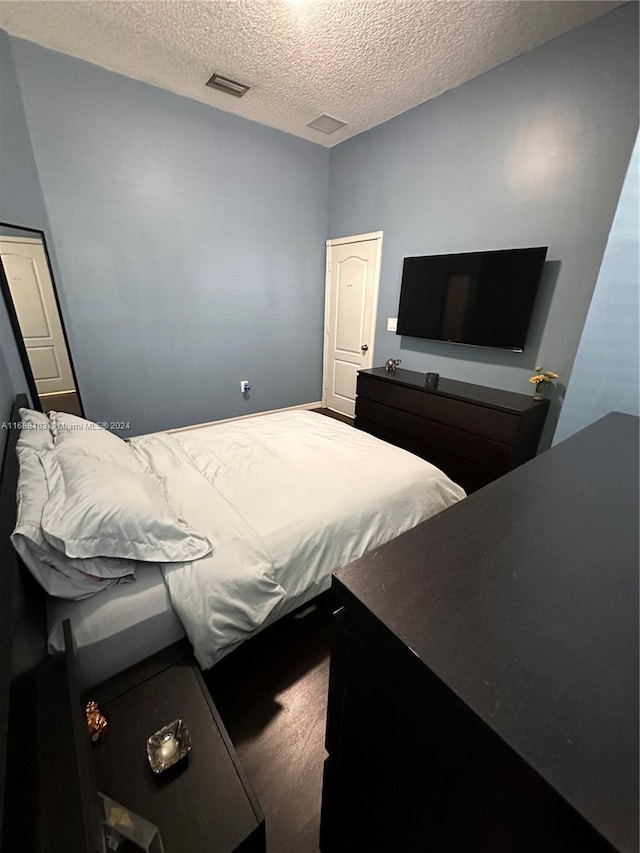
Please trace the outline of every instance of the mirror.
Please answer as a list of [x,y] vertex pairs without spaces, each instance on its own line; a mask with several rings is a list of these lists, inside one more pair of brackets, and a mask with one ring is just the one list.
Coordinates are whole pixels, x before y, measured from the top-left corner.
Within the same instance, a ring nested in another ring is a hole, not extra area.
[[29,388],[34,408],[47,412],[53,410],[61,411],[85,417],[70,352],[46,241],[43,231],[0,222],[0,284]]

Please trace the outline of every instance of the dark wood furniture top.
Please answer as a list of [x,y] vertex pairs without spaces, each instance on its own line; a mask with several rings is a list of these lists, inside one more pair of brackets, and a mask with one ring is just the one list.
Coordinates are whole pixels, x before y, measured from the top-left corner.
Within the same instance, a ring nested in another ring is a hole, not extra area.
[[437,388],[425,387],[425,374],[402,369],[390,372],[381,367],[358,372],[355,417],[355,426],[421,456],[439,467],[470,493],[535,456],[549,405],[548,400],[536,401],[530,396],[442,378]]
[[[638,839],[638,418],[613,413],[446,511],[336,573],[334,587],[347,612],[359,609],[396,648],[410,651],[411,664],[428,674],[433,684],[465,707],[615,849],[636,853]],[[338,743],[346,709],[335,709],[332,731],[331,697],[327,746]],[[331,674],[337,688],[345,673],[335,672]]]
[[359,371],[359,375],[375,377],[386,380],[397,386],[423,390],[438,397],[444,397],[478,404],[501,411],[506,411],[519,415],[537,406],[537,401],[526,395],[455,380],[440,377],[437,388],[426,387],[426,374],[420,372],[397,368],[395,372],[387,370],[382,367]]
[[[108,738],[93,749],[98,790],[159,826],[165,853],[246,853],[265,850],[264,816],[247,780],[216,709],[203,682],[187,642],[181,642],[157,654],[91,690],[87,698],[95,699],[110,723]],[[151,772],[146,753],[146,738],[177,718],[181,718],[191,734],[192,750],[183,762],[157,776]]]

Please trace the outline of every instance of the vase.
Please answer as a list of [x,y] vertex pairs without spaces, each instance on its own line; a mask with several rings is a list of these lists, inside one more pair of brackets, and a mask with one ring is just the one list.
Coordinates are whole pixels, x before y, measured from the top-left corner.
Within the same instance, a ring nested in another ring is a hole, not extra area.
[[544,396],[546,383],[541,382],[536,384],[533,400],[543,400]]

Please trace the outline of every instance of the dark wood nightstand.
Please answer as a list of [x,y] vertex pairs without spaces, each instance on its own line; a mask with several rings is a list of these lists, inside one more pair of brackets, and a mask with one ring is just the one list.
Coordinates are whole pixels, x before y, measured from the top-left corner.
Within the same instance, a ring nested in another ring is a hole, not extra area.
[[[96,699],[109,722],[107,739],[92,748],[98,790],[159,826],[166,853],[265,853],[265,830],[264,817],[194,660],[189,645],[183,641],[159,653],[92,689],[85,699]],[[190,732],[193,747],[187,758],[175,767],[158,776],[151,771],[146,753],[147,736],[180,717]]]

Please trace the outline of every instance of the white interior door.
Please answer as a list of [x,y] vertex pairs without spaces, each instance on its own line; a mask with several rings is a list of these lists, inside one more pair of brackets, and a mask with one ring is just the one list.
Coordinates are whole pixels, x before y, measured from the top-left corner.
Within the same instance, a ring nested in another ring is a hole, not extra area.
[[0,260],[3,265],[37,389],[40,394],[69,392],[75,389],[72,371],[63,334],[44,248],[39,240],[5,237],[0,237]]
[[372,367],[381,255],[382,232],[327,241],[326,311],[325,322],[324,397],[324,405],[333,410],[350,416],[354,416],[357,370]]

